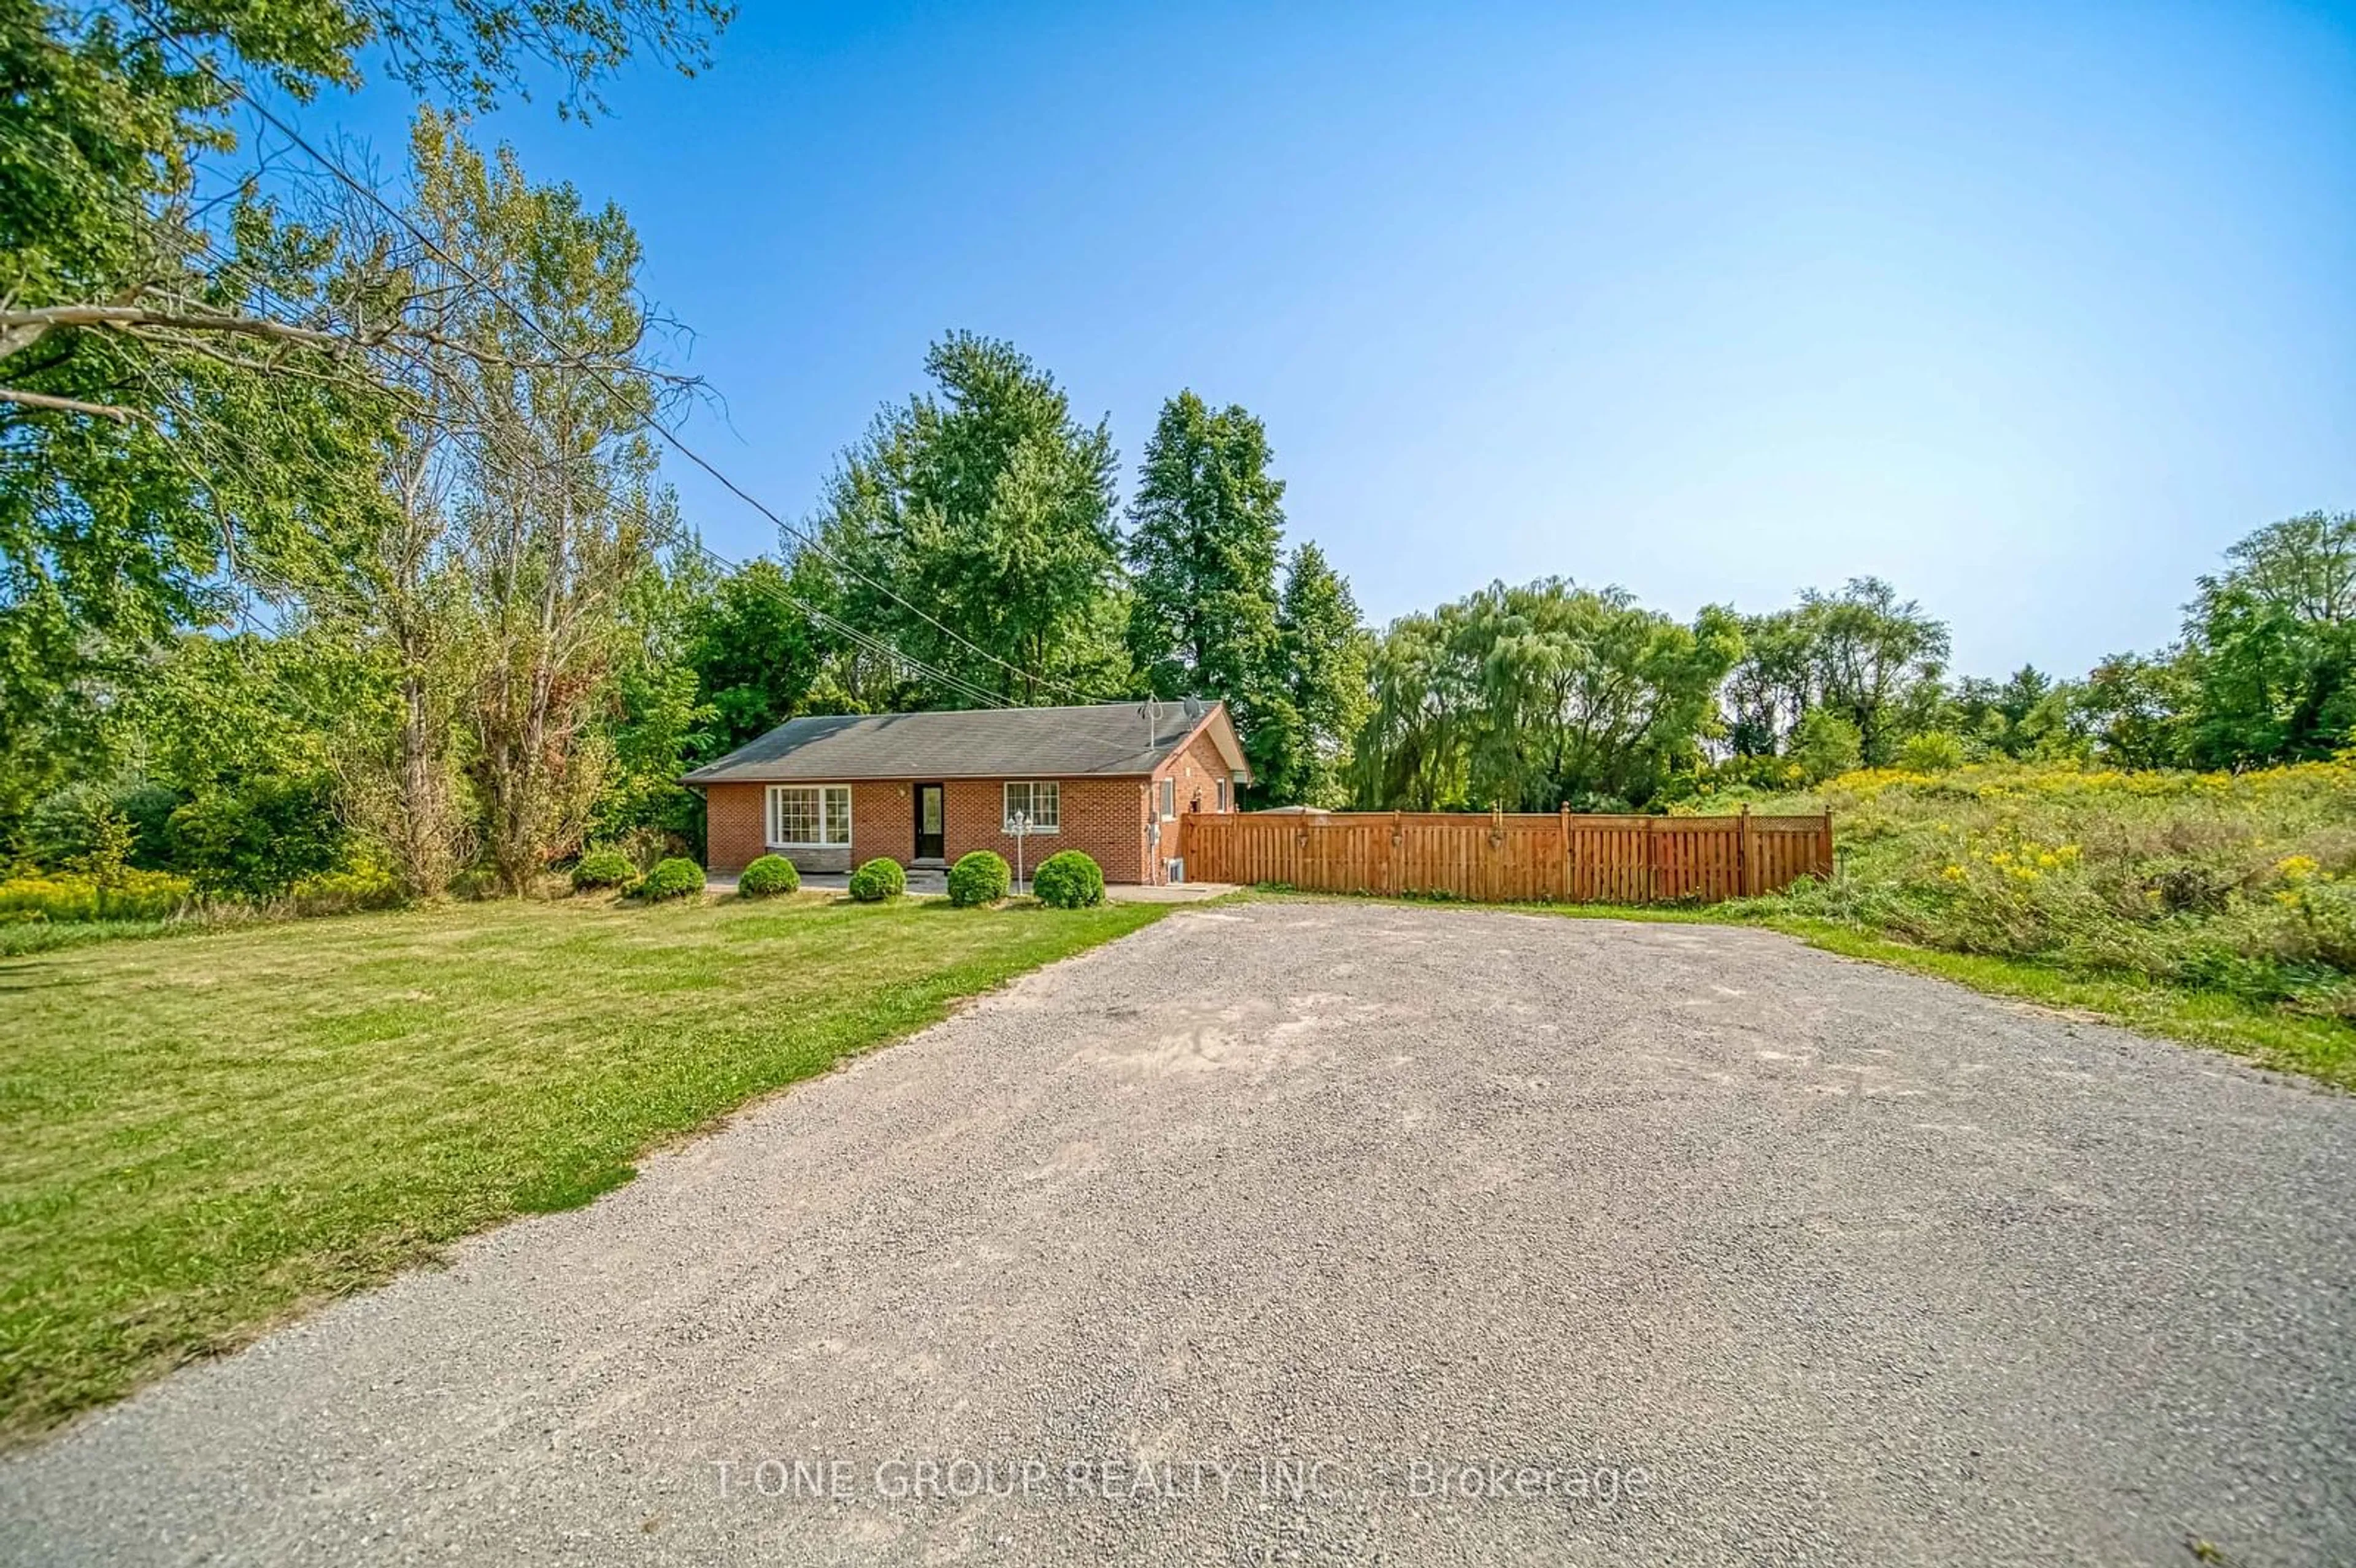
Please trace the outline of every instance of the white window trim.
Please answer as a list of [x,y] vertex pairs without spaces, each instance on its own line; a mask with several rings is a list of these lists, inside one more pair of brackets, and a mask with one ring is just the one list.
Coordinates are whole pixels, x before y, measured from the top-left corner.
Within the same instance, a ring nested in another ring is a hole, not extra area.
[[1018,783],[1033,793],[1039,784],[1052,785],[1055,789],[1057,803],[1057,822],[1055,826],[1041,827],[1034,820],[1024,830],[1024,836],[1031,837],[1060,834],[1060,780],[1008,780],[1001,783],[1001,834],[1011,837],[1015,833],[1009,799],[1011,789]]
[[[850,848],[853,839],[852,793],[850,784],[769,784],[765,791],[765,847],[773,849],[807,849]],[[812,793],[817,796],[815,816],[819,836],[817,840],[789,840],[779,837],[779,797],[786,792]],[[839,792],[842,799],[842,837],[839,841],[827,838],[827,795]]]
[[1174,775],[1167,775],[1158,781],[1156,795],[1156,808],[1158,816],[1164,821],[1175,820],[1177,814],[1177,802],[1176,781]]

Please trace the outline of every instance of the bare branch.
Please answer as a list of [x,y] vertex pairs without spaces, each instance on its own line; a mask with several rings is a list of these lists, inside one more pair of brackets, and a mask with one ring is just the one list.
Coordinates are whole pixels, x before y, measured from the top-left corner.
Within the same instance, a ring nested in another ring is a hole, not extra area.
[[115,405],[91,402],[19,389],[0,387],[0,400],[30,408],[101,416],[128,422],[139,417],[136,411]]
[[29,308],[0,313],[0,359],[31,346],[49,331],[59,326],[162,327],[193,331],[229,332],[331,349],[346,347],[349,341],[333,333],[294,325],[263,317],[199,310],[163,309],[139,304],[82,304]]

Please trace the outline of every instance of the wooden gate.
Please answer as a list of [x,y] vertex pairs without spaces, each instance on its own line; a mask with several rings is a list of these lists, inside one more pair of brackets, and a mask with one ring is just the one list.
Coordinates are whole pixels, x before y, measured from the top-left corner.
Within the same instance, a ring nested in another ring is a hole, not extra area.
[[1803,877],[1832,875],[1831,816],[1753,816],[1746,807],[1737,815],[1705,816],[1405,813],[1299,813],[1189,814],[1182,817],[1179,842],[1190,880],[1283,884],[1307,891],[1444,895],[1479,901],[1660,902],[1708,901],[1779,891]]

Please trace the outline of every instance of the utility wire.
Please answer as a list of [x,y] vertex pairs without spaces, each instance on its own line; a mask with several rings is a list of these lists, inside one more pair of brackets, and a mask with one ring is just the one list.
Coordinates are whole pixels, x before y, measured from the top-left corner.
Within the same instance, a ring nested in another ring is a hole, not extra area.
[[[905,653],[884,638],[865,631],[814,605],[799,595],[743,575],[744,568],[690,534],[685,542],[708,561],[761,592],[862,650],[890,662],[905,674],[917,676],[981,708],[1005,709],[1019,706],[969,680]],[[202,447],[201,430],[209,421],[198,409],[177,402],[152,377],[145,378],[157,399],[174,409],[183,422],[183,432]],[[198,231],[193,233],[199,250],[217,260],[221,260],[207,237]],[[451,436],[461,444],[468,444],[469,437],[454,430]],[[190,469],[200,485],[210,488],[200,471]],[[217,464],[225,460],[219,448],[209,453]],[[324,473],[314,458],[310,461],[314,472]]]
[[[528,310],[444,248],[414,220],[255,97],[242,82],[225,74],[203,55],[163,27],[135,0],[126,7],[155,28],[159,39],[224,89],[343,186],[390,218],[435,258],[506,310],[561,357],[572,351]],[[636,413],[637,421],[784,532],[796,538],[825,561],[908,611],[957,644],[1031,685],[1062,690],[1092,706],[1105,701],[1100,696],[1016,665],[989,651],[842,559],[809,530],[783,517],[684,441],[648,409]],[[908,654],[884,636],[865,631],[790,592],[756,582],[753,586],[798,611],[814,624],[970,701],[1001,709],[1023,706]],[[696,539],[694,549],[732,575],[743,568]],[[627,401],[626,392],[598,367],[585,364],[582,368]],[[1084,738],[1106,752],[1133,758],[1139,750],[1090,736]]]
[[[246,88],[171,32],[134,1],[126,6],[155,30],[159,39],[235,97],[243,100],[256,115],[353,192],[391,217],[441,261],[505,308],[561,357],[571,351],[527,310],[449,253],[419,225],[332,156],[317,148]],[[641,424],[783,532],[790,534],[834,567],[893,601],[956,643],[1033,686],[1053,688],[1093,704],[1103,699],[1073,685],[1020,667],[987,650],[833,553],[814,533],[787,520],[755,496],[648,411],[637,415]],[[619,396],[625,391],[594,368],[588,368]]]

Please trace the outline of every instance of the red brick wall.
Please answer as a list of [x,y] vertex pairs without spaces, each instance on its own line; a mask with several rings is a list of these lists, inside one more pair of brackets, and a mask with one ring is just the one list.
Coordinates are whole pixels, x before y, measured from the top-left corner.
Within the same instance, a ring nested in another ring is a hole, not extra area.
[[[1060,831],[1029,836],[1024,848],[1025,869],[1063,848],[1078,848],[1098,860],[1109,881],[1135,883],[1149,878],[1143,829],[1148,798],[1143,782],[1134,777],[1060,779]],[[792,851],[790,858],[805,870],[840,870],[879,856],[907,864],[914,854],[914,782],[870,781],[852,784],[852,843],[849,850]],[[708,860],[712,871],[734,875],[766,850],[766,785],[756,784],[716,784],[706,787]],[[1002,779],[945,780],[945,853],[949,862],[975,848],[991,848],[1013,864],[1016,841],[1002,831]]]
[[[1133,883],[1143,880],[1146,866],[1143,837],[1145,796],[1141,781],[1135,778],[1064,778],[1059,782],[1059,831],[1027,836],[1023,849],[1025,872],[1045,857],[1064,849],[1079,849],[1097,860],[1108,881]],[[1003,779],[951,780],[947,782],[947,858],[951,861],[979,848],[993,850],[1014,865],[1016,840],[1003,830]]]
[[[1217,781],[1230,779],[1230,771],[1207,733],[1197,735],[1188,745],[1165,763],[1162,773],[1176,781],[1176,809],[1182,814],[1196,809],[1208,813],[1221,809]],[[1235,809],[1231,783],[1225,809]]]
[[[1175,783],[1175,810],[1181,816],[1197,810],[1205,814],[1237,810],[1230,770],[1205,730],[1164,763],[1154,778],[1154,797],[1158,808],[1160,780],[1166,777]],[[1178,823],[1164,822],[1159,856],[1164,860],[1179,853],[1181,847]],[[1217,785],[1221,779],[1230,780],[1224,806]]]
[[905,866],[914,856],[913,784],[898,781],[866,781],[852,784],[852,844],[846,859],[847,869],[878,858],[894,859]]
[[734,875],[764,852],[766,803],[763,785],[756,784],[716,784],[705,787],[707,819],[707,862],[711,870]]

